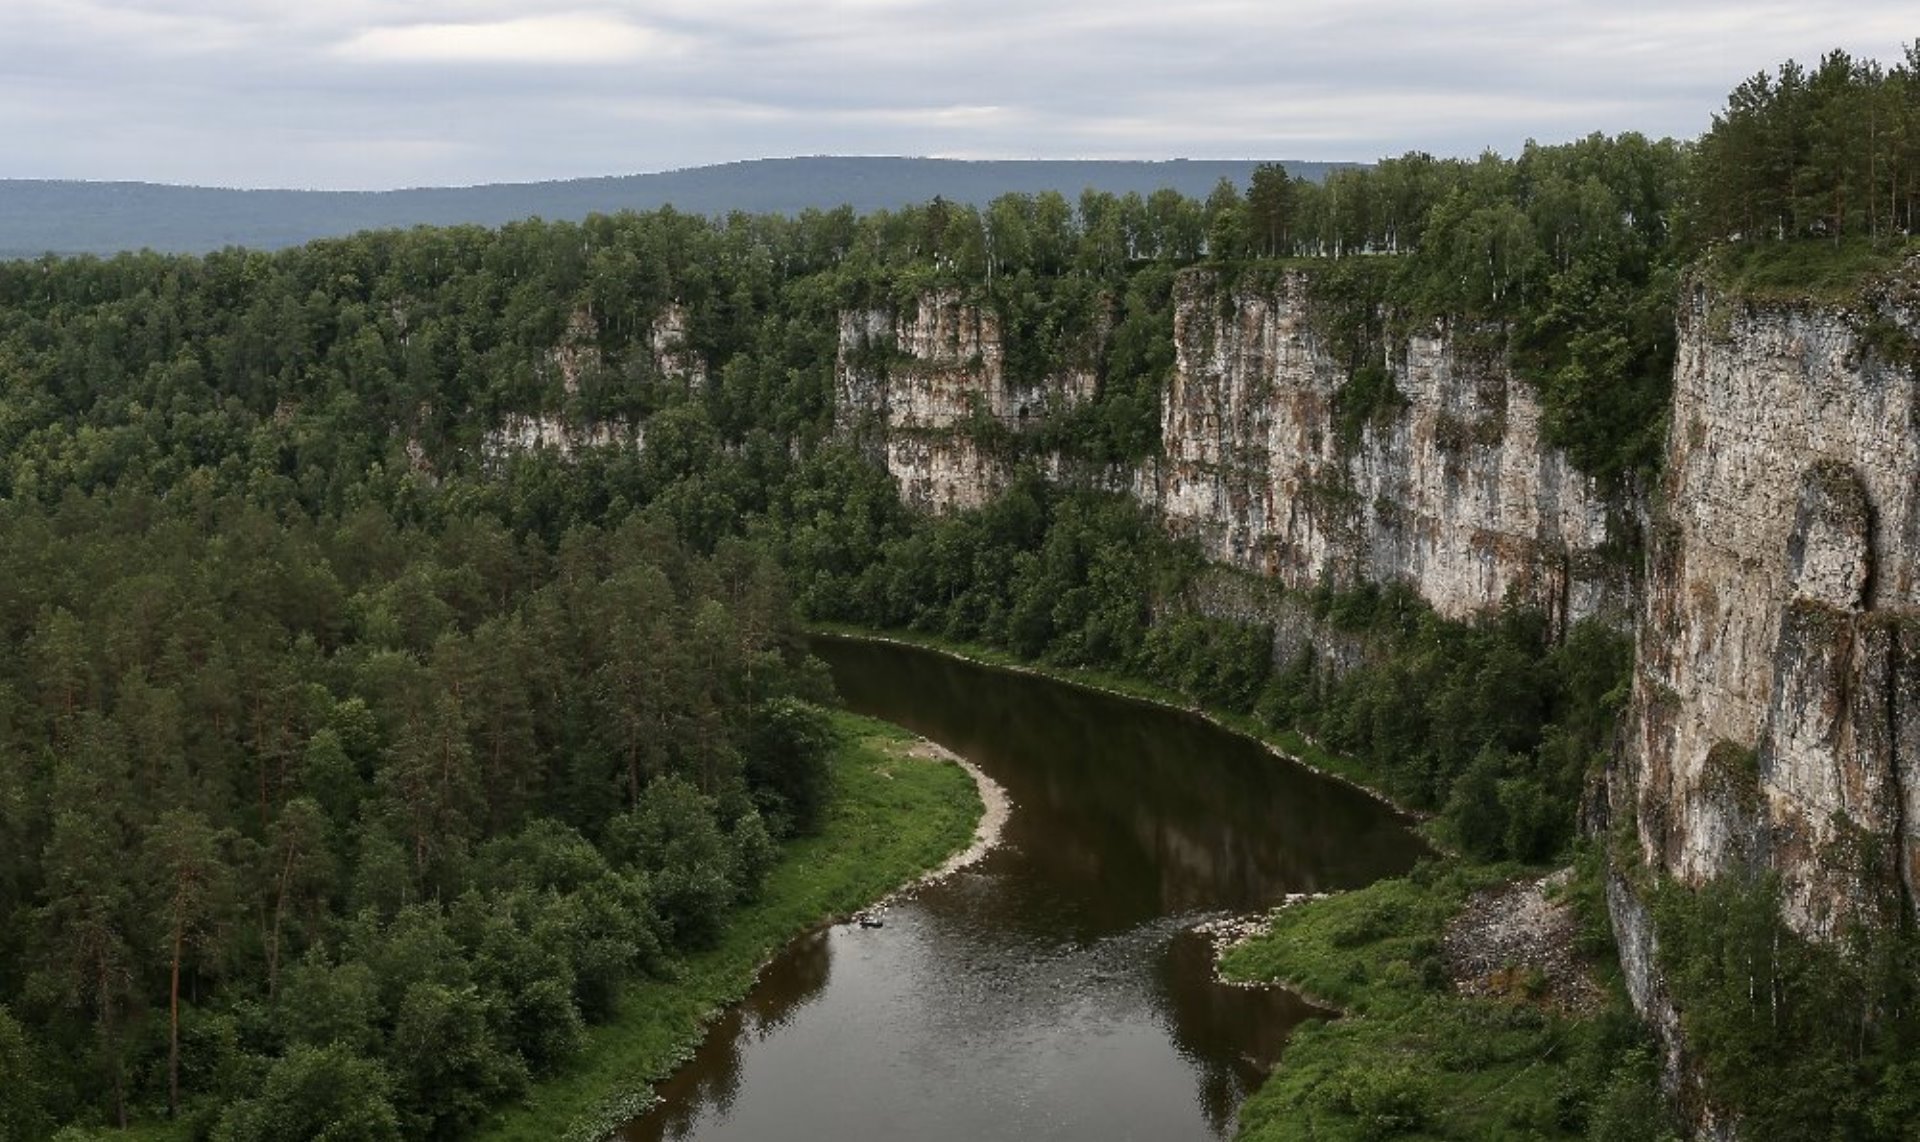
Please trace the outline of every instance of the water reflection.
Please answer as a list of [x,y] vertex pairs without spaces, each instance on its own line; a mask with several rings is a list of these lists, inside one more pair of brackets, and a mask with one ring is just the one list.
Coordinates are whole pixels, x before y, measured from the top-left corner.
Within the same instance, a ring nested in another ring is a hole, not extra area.
[[1271,1068],[1287,1035],[1312,1010],[1289,994],[1228,988],[1213,982],[1205,941],[1184,931],[1201,914],[1264,908],[1286,893],[1353,886],[1407,868],[1423,849],[1383,807],[1350,789],[1275,760],[1255,745],[1190,716],[903,648],[823,638],[816,645],[851,708],[908,726],[970,757],[1007,787],[1016,804],[1004,845],[979,866],[896,907],[883,930],[841,928],[807,937],[777,960],[743,1006],[718,1023],[695,1059],[662,1088],[663,1105],[627,1130],[630,1139],[756,1139],[903,1134],[924,1138],[1218,1138],[1230,1133],[1235,1108]]

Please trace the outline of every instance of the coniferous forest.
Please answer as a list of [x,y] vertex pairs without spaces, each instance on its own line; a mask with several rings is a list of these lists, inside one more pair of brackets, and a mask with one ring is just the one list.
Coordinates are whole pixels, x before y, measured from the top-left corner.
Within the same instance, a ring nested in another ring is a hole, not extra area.
[[[1446,621],[1396,587],[1319,591],[1316,615],[1383,648],[1374,663],[1336,678],[1271,656],[1271,631],[1181,611],[1200,561],[1124,497],[1065,487],[1029,472],[987,508],[935,519],[916,514],[834,427],[838,314],[951,288],[1000,316],[1010,376],[1036,377],[1102,327],[1097,397],[1035,431],[994,442],[1018,459],[1057,453],[1092,466],[1138,460],[1157,447],[1177,273],[1196,264],[1233,279],[1300,267],[1314,274],[1354,367],[1342,413],[1360,423],[1393,392],[1366,363],[1382,337],[1445,313],[1486,322],[1542,403],[1547,439],[1616,493],[1647,485],[1660,462],[1680,275],[1697,266],[1764,289],[1872,271],[1910,253],[1920,188],[1920,44],[1890,70],[1835,54],[1748,80],[1696,142],[1597,136],[1464,161],[1411,154],[1310,182],[1272,166],[1210,195],[1005,196],[983,209],[937,201],[893,212],[709,218],[668,210],[564,222],[368,233],[270,253],[23,260],[0,264],[0,719],[0,1090],[0,1138],[173,1119],[186,1137],[282,1139],[329,1120],[333,1137],[463,1137],[564,1062],[632,987],[667,986],[675,956],[715,944],[792,839],[815,831],[830,801],[831,685],[793,637],[803,621],[893,628],[1143,679],[1195,702],[1312,735],[1405,805],[1437,814],[1436,836],[1473,859],[1543,862],[1569,854],[1584,782],[1610,746],[1632,647],[1597,624],[1562,633],[1517,607],[1472,625]],[[1804,1047],[1834,1091],[1876,1090],[1914,1035],[1904,1015],[1832,1028],[1808,1014]],[[1784,1129],[1817,1122],[1836,1137],[1897,1136],[1897,1106],[1850,1093],[1845,1107],[1780,1109]],[[1696,937],[1693,968],[1723,1041],[1751,1051],[1754,1018]],[[600,442],[565,448],[515,446],[513,424],[556,421]],[[672,309],[693,371],[656,353],[654,328]]]

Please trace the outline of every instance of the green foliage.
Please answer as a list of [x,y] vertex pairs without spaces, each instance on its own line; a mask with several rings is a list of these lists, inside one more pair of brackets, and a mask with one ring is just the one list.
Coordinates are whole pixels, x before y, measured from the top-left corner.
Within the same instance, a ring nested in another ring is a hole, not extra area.
[[1335,432],[1342,448],[1350,453],[1356,450],[1367,427],[1387,424],[1406,404],[1405,398],[1396,389],[1391,372],[1378,362],[1367,362],[1354,369],[1348,379],[1335,393],[1333,404]]
[[1587,775],[1604,759],[1625,699],[1632,642],[1595,621],[1577,624],[1558,645],[1550,640],[1541,614],[1513,607],[1473,624],[1442,620],[1402,588],[1364,588],[1351,592],[1324,592],[1315,599],[1316,611],[1338,629],[1368,633],[1377,648],[1369,661],[1334,678],[1323,675],[1309,656],[1275,674],[1258,702],[1262,719],[1275,726],[1295,727],[1365,764],[1372,780],[1407,805],[1440,811],[1442,833],[1476,858],[1542,861],[1563,853],[1572,838],[1574,813]]
[[[875,553],[854,590],[832,596],[811,617],[908,631],[1004,649],[1017,658],[1129,676],[1224,713],[1256,713],[1268,728],[1299,730],[1363,764],[1367,780],[1411,807],[1440,811],[1446,836],[1483,859],[1547,860],[1565,851],[1573,836],[1574,812],[1587,775],[1606,754],[1623,700],[1632,643],[1596,622],[1580,623],[1556,644],[1538,612],[1512,607],[1471,624],[1441,619],[1403,585],[1320,592],[1308,599],[1317,615],[1336,629],[1366,635],[1372,649],[1365,662],[1334,677],[1319,670],[1311,655],[1276,666],[1271,629],[1261,624],[1202,617],[1180,601],[1197,556],[1170,541],[1127,500],[1056,489],[1029,477],[980,510],[890,523],[895,535],[870,534],[859,546]],[[847,521],[820,513],[818,526],[837,529]]]
[[1920,1101],[1910,1081],[1920,1033],[1912,998],[1920,972],[1920,940],[1909,925],[1855,929],[1833,943],[1814,943],[1788,929],[1781,916],[1778,884],[1723,877],[1696,890],[1665,883],[1653,898],[1662,972],[1714,1102],[1732,1111],[1755,1137],[1826,1137],[1871,1140],[1909,1137]]
[[539,1084],[479,1133],[485,1139],[541,1142],[558,1137],[603,1137],[632,1115],[632,1096],[672,1071],[716,1009],[744,994],[774,950],[827,916],[846,916],[967,844],[981,809],[973,784],[957,767],[927,763],[902,756],[909,739],[898,729],[842,713],[833,714],[834,738],[839,744],[829,762],[835,797],[828,803],[817,834],[795,839],[770,873],[761,897],[737,911],[716,947],[674,961],[671,983],[637,982],[623,989],[618,1020],[589,1030],[586,1050],[555,1076]]
[[1251,709],[1271,669],[1272,629],[1184,614],[1150,626],[1142,651],[1144,672],[1152,680],[1211,707],[1239,711]]
[[1711,238],[1758,241],[1817,237],[1838,243],[1849,237],[1879,238],[1914,233],[1920,214],[1920,65],[1920,40],[1906,47],[1904,60],[1890,68],[1833,49],[1812,69],[1790,60],[1773,74],[1759,73],[1737,86],[1699,144],[1698,225]]
[[1702,271],[1719,287],[1734,297],[1760,300],[1807,301],[1844,305],[1858,303],[1863,285],[1883,279],[1898,269],[1913,251],[1909,244],[1885,240],[1877,242],[1855,237],[1836,242],[1736,242],[1714,247],[1701,260]]
[[1228,953],[1221,967],[1229,979],[1282,982],[1341,1009],[1338,1019],[1297,1029],[1274,1076],[1250,1098],[1240,1114],[1242,1137],[1252,1140],[1425,1138],[1472,1139],[1508,1137],[1643,1140],[1675,1137],[1660,1099],[1655,1054],[1619,993],[1601,1014],[1573,1018],[1538,1009],[1524,999],[1466,999],[1455,994],[1437,957],[1443,928],[1473,891],[1501,883],[1511,868],[1424,863],[1412,875],[1276,912],[1270,931]]
[[[1370,645],[1367,664],[1334,678],[1311,654],[1275,664],[1263,625],[1199,617],[1185,590],[1196,559],[1123,496],[1061,491],[1031,464],[993,504],[936,520],[911,515],[857,433],[837,444],[842,313],[903,308],[940,289],[990,310],[1002,329],[1008,379],[1041,387],[1067,370],[1094,377],[1093,395],[1018,426],[980,417],[981,438],[1018,464],[1055,454],[1074,472],[1139,461],[1157,447],[1179,268],[1207,256],[1229,283],[1307,270],[1313,334],[1342,371],[1333,413],[1347,446],[1396,409],[1394,345],[1431,331],[1536,387],[1545,435],[1589,475],[1628,490],[1658,463],[1678,265],[1713,240],[1711,272],[1747,293],[1843,298],[1900,254],[1912,221],[1912,61],[1885,72],[1836,56],[1740,90],[1699,151],[1625,134],[1463,162],[1413,154],[1310,184],[1265,167],[1246,193],[1004,197],[983,208],[938,201],[892,212],[714,220],[674,212],[361,235],[281,252],[0,263],[0,625],[20,651],[0,665],[0,1051],[35,1077],[0,1109],[12,1121],[113,1121],[163,1102],[168,1072],[180,1074],[183,1118],[262,1133],[324,1130],[342,1076],[377,1094],[363,1131],[461,1132],[532,1074],[562,1074],[595,1029],[693,947],[727,951],[735,917],[780,903],[778,844],[835,821],[821,674],[789,649],[786,611],[993,645],[1030,660],[1110,670],[1223,710],[1313,733],[1476,857],[1537,860],[1565,851],[1583,777],[1607,747],[1630,649],[1597,626],[1550,633],[1541,616],[1512,608],[1471,625],[1442,621],[1398,587],[1314,595],[1318,616]],[[1446,1122],[1446,1093],[1384,1063],[1375,1079],[1318,1087],[1343,1116],[1383,1133]],[[1811,1015],[1790,1027],[1820,1064],[1780,1089],[1843,1089],[1858,1073],[1905,1074],[1877,1019],[1844,1059]],[[1777,1121],[1871,1132],[1905,1113],[1883,1090],[1842,1110],[1780,1106]],[[1700,1004],[1708,1038],[1745,1060],[1749,1033],[1731,999]],[[1895,988],[1877,969],[1827,973],[1848,1003]],[[1864,318],[1864,350],[1898,366],[1912,340]],[[1736,996],[1730,969],[1688,952],[1700,994]],[[1714,925],[1757,940],[1745,910],[1708,909],[1696,950]],[[1640,1088],[1595,1102],[1594,1121],[1629,1122]],[[1387,920],[1355,915],[1346,949],[1379,945]],[[421,1061],[399,1045],[443,1036],[458,1049]],[[879,343],[846,363],[876,373],[897,363]],[[1773,973],[1791,993],[1815,971],[1793,960]]]
[[287,1138],[331,1142],[396,1140],[404,1136],[393,1104],[394,1082],[379,1064],[362,1058],[343,1046],[296,1047],[273,1066],[258,1097],[241,1101],[223,1113],[213,1137],[220,1142],[277,1142]]
[[457,988],[423,980],[409,985],[397,1008],[392,1036],[392,1065],[408,1137],[448,1138],[462,1136],[480,1122],[492,1104],[523,1089],[526,1079],[524,1061],[504,1048],[488,1027],[485,1008],[476,988]]
[[4,1086],[0,1086],[0,1138],[25,1139],[40,1137],[47,1132],[46,1093],[42,1088],[37,1053],[26,1031],[4,1007],[0,1005],[0,1075],[8,1076]]
[[781,822],[774,832],[806,834],[816,831],[829,798],[831,772],[827,763],[836,745],[829,714],[819,706],[789,698],[777,699],[757,712],[754,734],[747,746],[746,773],[750,783],[763,793],[762,808],[771,819]]
[[[626,989],[664,968],[669,946],[716,941],[741,901],[756,895],[779,853],[756,807],[810,796],[823,812],[817,676],[784,652],[785,598],[766,556],[737,544],[700,557],[665,527],[636,516],[611,529],[570,527],[552,548],[475,514],[424,525],[367,505],[346,516],[284,517],[227,496],[162,502],[127,489],[0,506],[0,528],[14,551],[0,619],[27,647],[0,679],[13,702],[0,752],[35,795],[8,807],[8,838],[26,840],[0,899],[10,952],[0,990],[22,1045],[19,1119],[106,1119],[169,1102],[177,1075],[182,1119],[208,1124],[223,1103],[251,1099],[226,1128],[257,1133],[334,1114],[376,1133],[389,1116],[410,1136],[463,1136],[535,1074],[562,1068]],[[321,1083],[364,1064],[389,1077],[384,1112],[319,1111]],[[761,711],[804,713],[786,738],[817,750],[798,769],[752,769]],[[612,837],[630,799],[656,826],[638,856],[588,839]]]

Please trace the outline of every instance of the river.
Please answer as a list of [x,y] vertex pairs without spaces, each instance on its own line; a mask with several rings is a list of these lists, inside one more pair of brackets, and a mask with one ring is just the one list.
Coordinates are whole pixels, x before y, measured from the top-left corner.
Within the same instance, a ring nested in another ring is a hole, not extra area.
[[694,1058],[660,1088],[661,1104],[622,1131],[631,1140],[933,1139],[1216,1139],[1230,1136],[1239,1102],[1269,1073],[1291,1029],[1316,1012],[1289,992],[1228,987],[1214,981],[1208,944],[1189,927],[1211,916],[1265,909],[1289,893],[1348,888],[1406,870],[1426,849],[1388,808],[1353,789],[1276,758],[1259,745],[1189,714],[897,645],[821,637],[814,642],[850,709],[905,726],[968,757],[1006,788],[1015,805],[1000,846],[979,864],[890,906],[879,929],[842,925],[801,938],[771,964],[748,998],[715,1024]]

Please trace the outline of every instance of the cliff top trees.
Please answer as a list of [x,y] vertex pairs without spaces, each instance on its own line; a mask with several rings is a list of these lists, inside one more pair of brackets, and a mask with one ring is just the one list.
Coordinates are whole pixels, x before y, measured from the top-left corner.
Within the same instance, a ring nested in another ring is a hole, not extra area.
[[1738,85],[1700,143],[1695,189],[1703,238],[1746,241],[1821,238],[1837,243],[1851,236],[1873,240],[1914,234],[1920,219],[1920,39],[1905,47],[1903,59],[1889,69],[1835,49],[1810,70],[1791,60],[1771,74],[1761,72]]

